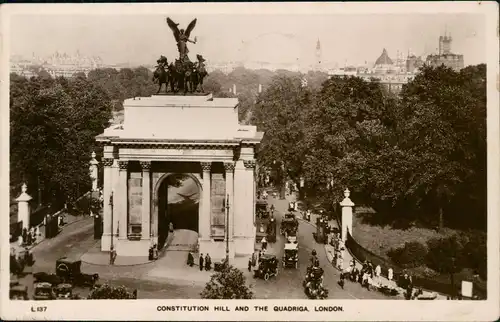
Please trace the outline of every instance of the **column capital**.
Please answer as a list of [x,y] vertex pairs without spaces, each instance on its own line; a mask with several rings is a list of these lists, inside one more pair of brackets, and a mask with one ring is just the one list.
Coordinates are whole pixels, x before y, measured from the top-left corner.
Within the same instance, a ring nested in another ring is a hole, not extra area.
[[224,168],[226,172],[233,172],[235,168],[235,163],[233,162],[224,162]]
[[128,168],[128,161],[120,160],[119,159],[118,163],[120,170],[127,170]]
[[249,169],[250,168],[255,168],[256,164],[255,160],[243,160],[243,161],[245,168]]
[[143,171],[149,171],[151,167],[151,161],[140,161],[140,165],[141,165]]
[[210,172],[211,170],[211,162],[202,162],[200,163],[202,168],[203,172]]
[[105,167],[109,167],[113,165],[114,159],[112,158],[104,158],[103,157],[102,162]]

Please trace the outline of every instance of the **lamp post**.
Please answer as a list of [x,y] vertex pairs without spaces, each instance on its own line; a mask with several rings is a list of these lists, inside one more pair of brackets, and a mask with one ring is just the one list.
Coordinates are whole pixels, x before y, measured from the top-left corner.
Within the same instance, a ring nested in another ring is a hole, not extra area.
[[113,208],[113,193],[112,191],[109,199],[109,203],[111,211],[111,219],[110,217],[111,223],[111,234],[110,253],[110,264],[113,265],[113,261],[114,243],[114,239],[113,214],[114,213]]
[[230,209],[229,200],[229,194],[227,194],[226,199],[225,207],[226,223],[226,247],[226,263],[229,264],[229,237],[230,239],[229,232],[229,207]]

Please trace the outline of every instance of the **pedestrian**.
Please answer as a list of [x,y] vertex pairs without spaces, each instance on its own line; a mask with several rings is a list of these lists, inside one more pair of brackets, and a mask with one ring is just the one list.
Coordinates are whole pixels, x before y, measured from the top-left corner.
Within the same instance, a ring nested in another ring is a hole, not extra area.
[[341,255],[338,260],[338,269],[342,271],[343,271],[343,259]]
[[199,267],[200,271],[203,271],[204,263],[204,258],[202,253],[201,252],[199,259]]
[[248,271],[251,272],[252,268],[253,264],[252,266],[253,262],[252,264],[252,258],[250,257],[248,261]]
[[22,247],[23,243],[23,239],[21,235],[18,237],[18,243],[19,247]]
[[261,261],[262,252],[263,251],[259,250],[258,257],[258,263],[262,262]]
[[211,269],[211,258],[209,254],[207,253],[205,257],[205,269],[206,271],[210,271]]
[[257,259],[256,261],[256,256],[255,252],[253,253],[252,254],[251,261],[252,267],[255,267],[256,265]]
[[388,280],[391,281],[393,280],[393,270],[394,269],[390,268],[388,270]]
[[344,282],[345,284],[344,278],[344,274],[342,271],[340,275],[339,285],[340,285],[343,290],[344,288]]
[[174,232],[174,226],[172,222],[170,222],[169,225],[169,230],[170,232]]
[[264,250],[264,252],[267,248],[267,241],[266,237],[263,237],[261,242],[262,244],[262,250]]
[[189,250],[187,263],[191,268],[194,264],[194,257],[191,251],[190,252]]
[[22,238],[23,244],[27,243],[27,229],[25,228],[23,228],[22,233]]
[[110,265],[114,265],[116,258],[116,252],[113,246],[111,246],[110,253]]

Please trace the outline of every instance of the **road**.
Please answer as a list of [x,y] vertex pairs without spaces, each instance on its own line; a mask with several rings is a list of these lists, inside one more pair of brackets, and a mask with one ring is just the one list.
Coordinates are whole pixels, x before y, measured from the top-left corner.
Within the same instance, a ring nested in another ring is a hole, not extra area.
[[[389,299],[380,293],[364,289],[357,283],[346,282],[343,290],[338,284],[340,272],[336,269],[328,262],[323,244],[317,244],[313,237],[313,233],[316,229],[311,223],[299,220],[298,240],[299,248],[299,262],[298,269],[290,268],[280,268],[278,276],[267,281],[255,278],[252,282],[257,299],[306,299],[307,297],[303,291],[302,282],[306,274],[306,271],[309,264],[312,250],[315,249],[321,266],[325,270],[324,279],[324,285],[329,291],[329,299]],[[288,200],[278,200],[271,197],[268,200],[269,204],[274,204],[275,208],[275,216],[279,224],[288,207]],[[276,243],[271,247],[278,252],[278,257],[281,261],[283,255],[284,243],[284,237],[279,235],[279,229]]]
[[[300,220],[298,233],[299,249],[299,269],[280,267],[280,272],[278,276],[267,281],[251,277],[249,273],[245,272],[248,277],[248,283],[252,285],[256,298],[261,299],[306,299],[303,289],[302,284],[310,258],[312,249],[316,250],[321,265],[325,272],[324,285],[329,291],[329,299],[388,299],[378,292],[371,292],[361,288],[359,284],[347,282],[343,291],[337,283],[339,279],[339,272],[328,262],[324,246],[316,243],[313,237],[314,226],[309,223]],[[147,273],[153,269],[154,263],[135,266],[105,266],[91,265],[82,263],[82,271],[86,273],[99,273],[102,283],[108,282],[112,285],[123,285],[129,288],[138,289],[140,298],[200,298],[199,294],[203,290],[204,284],[185,281],[161,278],[154,280],[143,278]],[[87,218],[65,228],[63,232],[54,238],[44,241],[33,249],[36,262],[33,268],[33,272],[43,271],[48,272],[55,272],[55,261],[59,258],[64,256],[78,258],[99,241],[93,239],[93,218]],[[275,216],[279,224],[287,208],[287,201],[270,198],[269,203],[275,205]],[[270,247],[277,253],[280,263],[282,258],[284,245],[284,237],[280,235],[278,230],[277,242]],[[29,287],[29,294],[32,294],[32,276],[28,275],[20,281]],[[77,293],[85,296],[88,290],[78,289]]]

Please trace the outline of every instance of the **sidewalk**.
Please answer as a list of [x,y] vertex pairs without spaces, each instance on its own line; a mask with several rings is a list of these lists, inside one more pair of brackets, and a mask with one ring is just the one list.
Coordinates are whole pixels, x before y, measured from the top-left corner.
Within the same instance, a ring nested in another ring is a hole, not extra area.
[[[68,226],[83,220],[90,217],[88,216],[75,216],[68,214],[63,210],[59,213],[65,215],[65,225],[59,227],[59,234],[61,234],[64,230]],[[36,238],[35,242],[29,246],[27,246],[28,250],[31,250],[42,243],[42,242],[46,240],[45,235],[45,226],[43,223],[38,226],[39,234]],[[16,253],[22,251],[26,248],[19,245],[19,244],[16,240],[15,242],[10,242],[10,247],[14,249]]]
[[[348,268],[354,258],[355,267],[361,270],[362,266],[362,263],[353,257],[351,253],[347,247],[345,247],[345,251],[343,253],[343,268]],[[405,290],[397,286],[396,282],[393,280],[388,280],[385,276],[381,276],[373,279],[374,281],[381,284],[397,288],[400,293],[398,296],[404,298],[404,294]],[[325,244],[324,247],[327,257],[332,266],[338,269],[333,261],[334,260],[335,248],[329,244]],[[296,217],[304,222],[308,223],[316,228],[316,219],[320,216],[316,214],[311,214],[311,218],[310,222],[306,221],[302,218],[300,214],[297,214]],[[335,227],[341,230],[341,227],[339,227],[337,221],[332,219],[328,222],[331,227]],[[446,299],[446,296],[436,292],[432,292],[426,291],[428,293],[433,293],[437,294],[437,299]],[[287,196],[288,201],[294,201],[296,200],[295,196]]]

